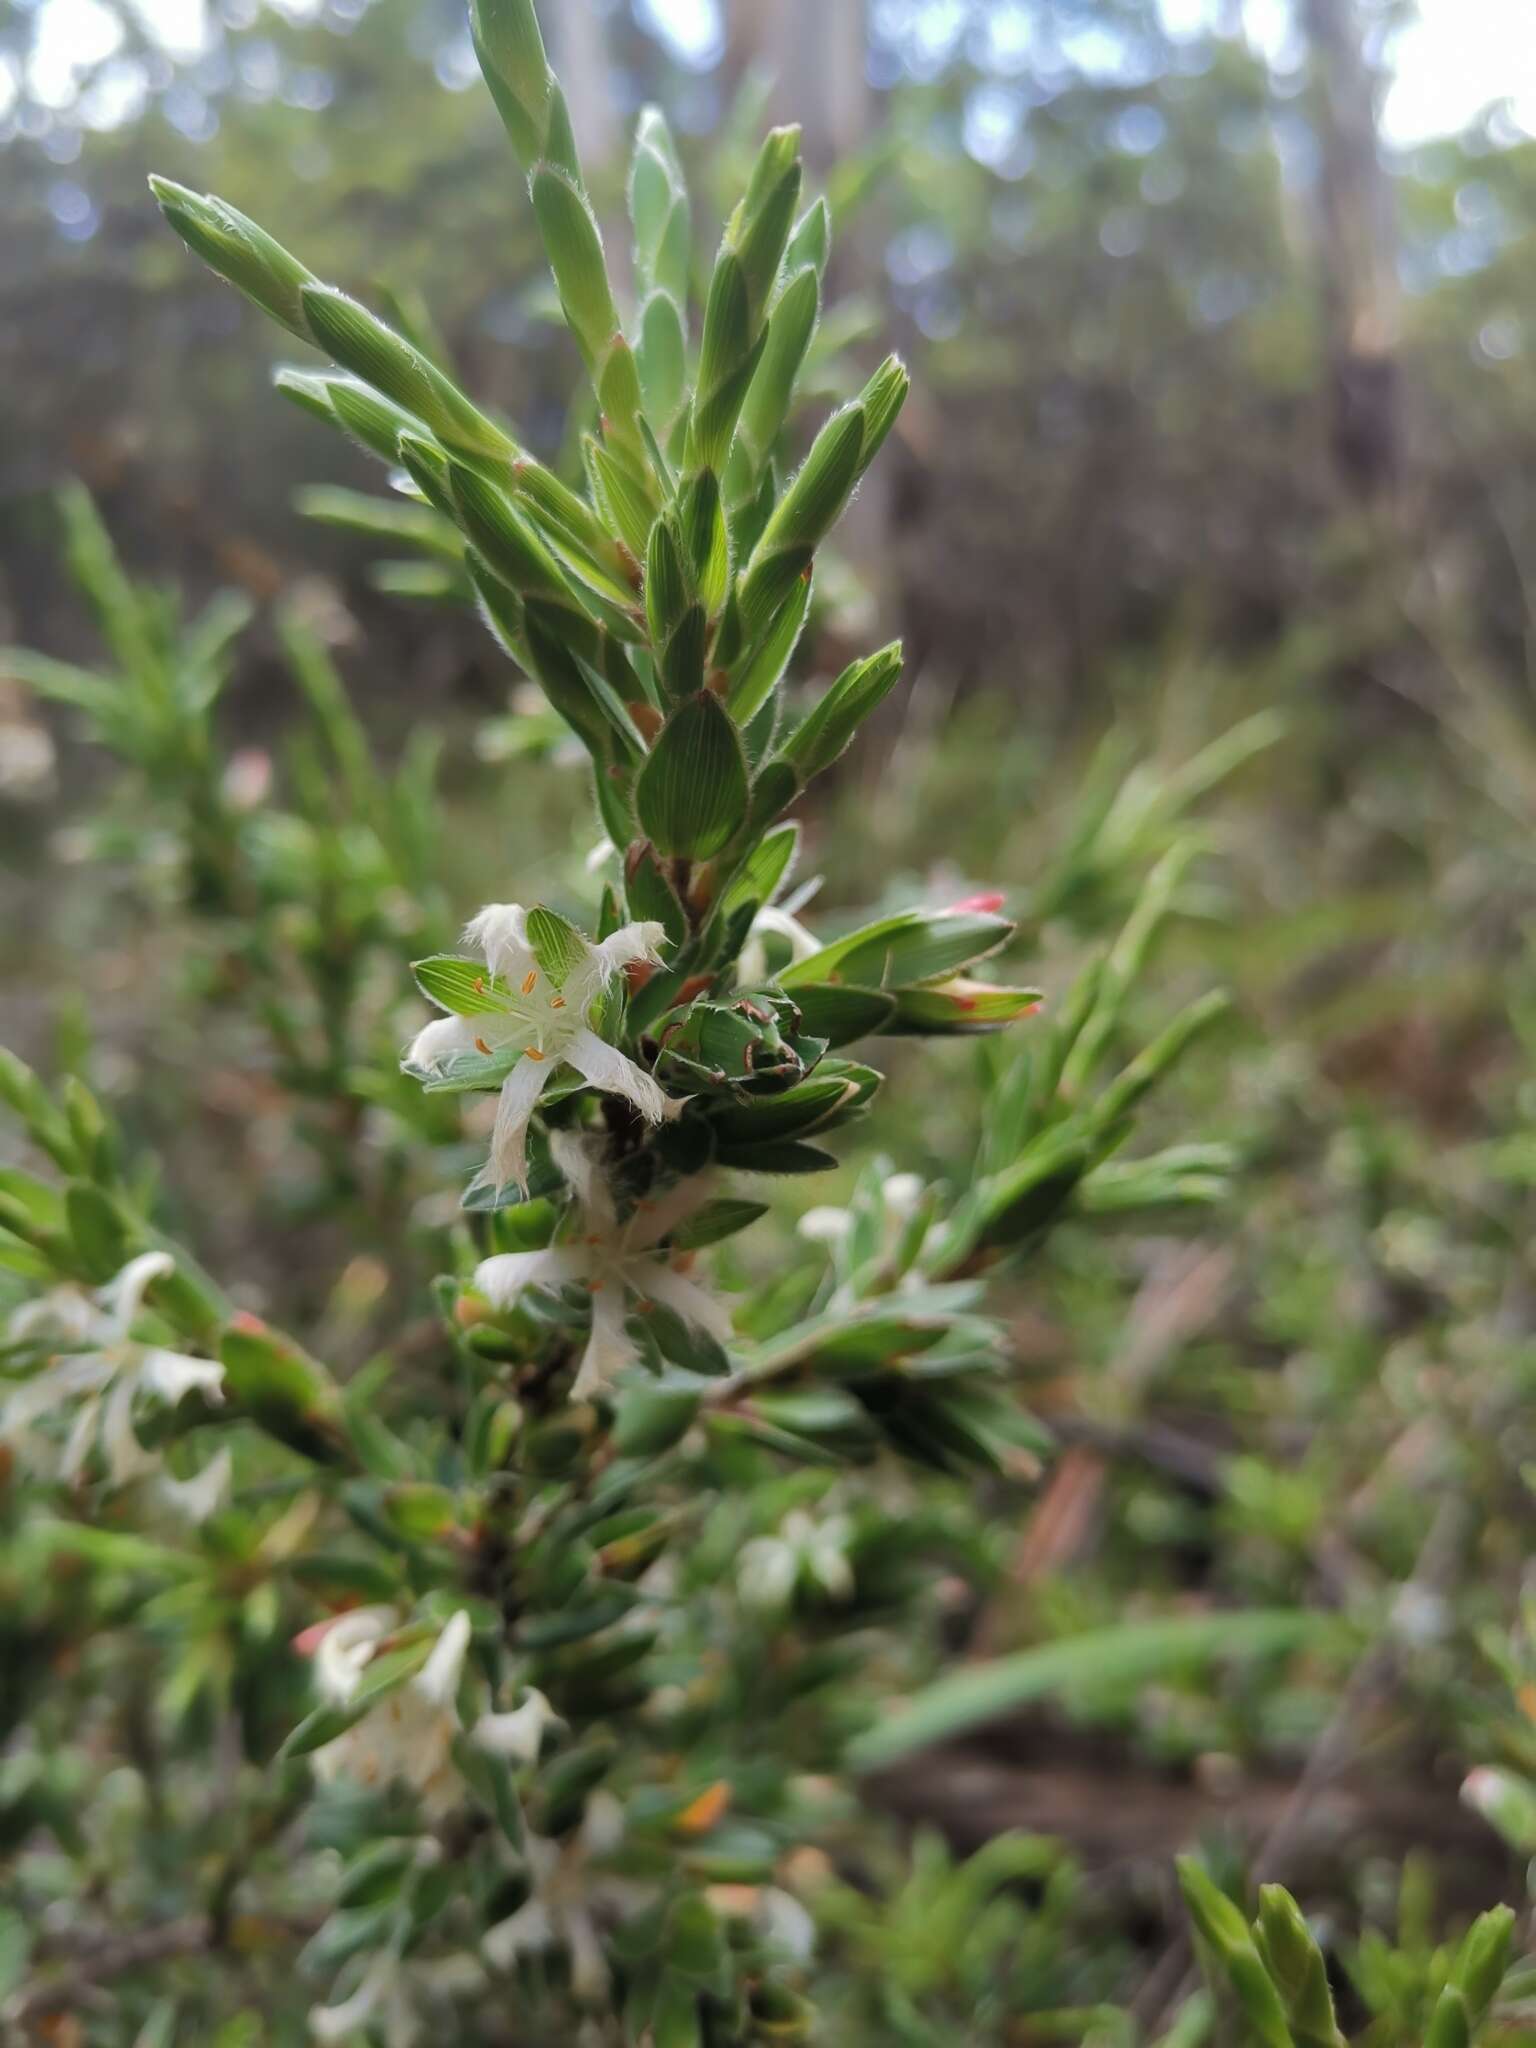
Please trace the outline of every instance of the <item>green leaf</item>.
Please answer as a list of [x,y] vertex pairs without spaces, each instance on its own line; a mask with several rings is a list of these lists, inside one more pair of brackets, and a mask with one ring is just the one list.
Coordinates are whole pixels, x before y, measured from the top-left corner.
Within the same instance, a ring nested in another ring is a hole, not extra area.
[[806,1143],[790,1140],[779,1140],[767,1143],[748,1145],[738,1144],[731,1147],[728,1160],[721,1160],[742,1171],[779,1175],[798,1175],[822,1172],[835,1167],[838,1163],[834,1155]]
[[1279,1991],[1296,2048],[1348,2048],[1337,2024],[1325,1959],[1294,1899],[1279,1885],[1265,1885],[1260,1888],[1260,1909],[1253,1933],[1262,1960]]
[[427,998],[446,1012],[464,1017],[507,1012],[511,1007],[511,993],[503,979],[490,973],[485,964],[457,956],[438,955],[413,963],[412,972],[421,991]]
[[908,1754],[967,1731],[1039,1699],[1081,1688],[1133,1687],[1176,1676],[1192,1667],[1235,1656],[1275,1654],[1336,1637],[1341,1625],[1329,1614],[1260,1609],[1119,1625],[1048,1643],[990,1663],[950,1674],[910,1696],[902,1707],[854,1743],[849,1761],[860,1772],[883,1768]]
[[569,176],[547,164],[534,171],[530,184],[532,203],[567,320],[590,367],[600,364],[620,325],[608,279],[600,232],[588,201]]
[[803,464],[782,497],[754,553],[748,579],[762,559],[784,548],[817,547],[845,507],[859,469],[866,422],[861,407],[856,403],[835,414],[820,430]]
[[818,268],[808,264],[793,275],[775,304],[769,323],[767,340],[745,400],[738,431],[740,444],[748,451],[754,471],[761,468],[771,455],[789,412],[796,382],[820,314],[820,277]]
[[806,1032],[827,1040],[831,1047],[838,1048],[880,1031],[894,1015],[897,1000],[886,992],[840,983],[795,985],[794,1000],[801,1013]]
[[101,1284],[111,1279],[128,1260],[131,1224],[112,1198],[92,1183],[72,1182],[65,1193],[66,1221],[75,1247],[92,1281]]
[[323,1370],[285,1339],[261,1326],[226,1327],[219,1343],[219,1355],[229,1396],[272,1436],[311,1459],[328,1463],[341,1462],[346,1454],[338,1389]]
[[907,911],[857,929],[788,968],[779,979],[786,989],[843,978],[865,988],[904,988],[948,975],[999,950],[1012,936],[1016,927],[1009,920],[984,912],[963,910]]
[[733,716],[746,726],[767,701],[785,674],[803,630],[813,594],[813,579],[798,575],[767,631],[759,636],[748,659],[732,681],[728,702]]
[[819,1074],[785,1091],[738,1100],[726,1099],[709,1109],[710,1120],[722,1147],[750,1146],[809,1131],[823,1122],[833,1108],[841,1105],[853,1090],[849,1080],[836,1076],[824,1078]]
[[301,292],[302,312],[312,338],[336,361],[422,421],[449,448],[494,461],[510,461],[516,454],[515,445],[465,397],[437,367],[361,304],[331,287],[308,283]]
[[683,945],[688,937],[687,918],[676,890],[663,871],[652,846],[643,843],[626,863],[625,898],[629,917],[632,921],[661,923],[673,948]]
[[528,912],[526,929],[529,947],[538,963],[557,989],[563,989],[573,973],[587,961],[590,949],[581,934],[568,920],[544,906],[536,906]]
[[719,611],[728,591],[730,575],[729,536],[718,480],[712,469],[701,469],[687,482],[679,506],[679,520],[686,567],[706,613],[711,617]]
[[686,328],[680,307],[669,293],[657,289],[647,297],[641,309],[636,355],[645,410],[664,429],[676,418],[686,392]]
[[722,909],[727,916],[748,903],[759,906],[769,903],[792,871],[798,852],[801,828],[791,821],[768,833],[743,864],[723,900]]
[[676,1250],[697,1250],[723,1241],[747,1228],[766,1214],[769,1204],[722,1196],[707,1202],[668,1234],[667,1242]]
[[1041,991],[1033,988],[1009,988],[972,980],[957,979],[937,985],[897,990],[895,1012],[883,1030],[889,1035],[972,1035],[1000,1029],[1033,1013],[1041,1000]]
[[1193,1857],[1179,1857],[1177,1867],[1185,1901],[1212,1965],[1222,1973],[1240,2005],[1244,2037],[1253,2041],[1256,2048],[1296,2048],[1279,1995],[1238,1907],[1218,1888]]
[[200,195],[163,177],[150,175],[149,186],[168,223],[205,262],[281,324],[303,340],[310,338],[301,302],[302,288],[316,281],[303,265],[247,216],[213,195]]
[[470,14],[473,39],[481,69],[521,162],[527,168],[546,146],[555,81],[549,67],[533,0],[471,0]]
[[622,1391],[617,1398],[612,1439],[615,1449],[623,1456],[654,1457],[673,1447],[686,1434],[698,1411],[700,1396],[696,1384],[688,1386],[643,1385]]
[[899,678],[902,665],[902,643],[896,642],[870,656],[854,662],[845,670],[781,748],[782,755],[806,781],[831,765],[847,747],[857,730],[887,696]]
[[590,435],[583,439],[583,452],[592,482],[593,494],[633,556],[638,560],[644,560],[654,515],[648,493],[630,466]]
[[291,1732],[278,1751],[278,1761],[290,1761],[310,1754],[346,1733],[361,1717],[363,1709],[350,1703],[345,1705],[323,1704],[310,1712]]
[[710,692],[700,692],[674,710],[638,774],[635,792],[636,809],[643,830],[660,853],[668,857],[708,858],[721,851],[745,821],[748,792],[747,768],[739,734],[726,711]]

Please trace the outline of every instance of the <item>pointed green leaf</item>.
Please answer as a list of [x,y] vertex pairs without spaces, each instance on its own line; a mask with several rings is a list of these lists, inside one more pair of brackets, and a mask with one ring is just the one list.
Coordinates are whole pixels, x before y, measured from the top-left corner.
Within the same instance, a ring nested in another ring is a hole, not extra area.
[[461,1016],[504,1013],[511,1007],[510,993],[504,980],[491,974],[483,963],[456,956],[438,955],[413,963],[412,972],[419,988],[428,999],[447,1012]]
[[601,362],[620,324],[608,279],[600,232],[589,203],[568,176],[546,164],[536,169],[529,184],[533,206],[568,323],[591,367]]
[[807,780],[824,770],[845,750],[858,728],[890,693],[902,671],[902,643],[894,642],[876,653],[851,663],[783,746],[780,753]]
[[719,701],[705,690],[686,700],[673,712],[640,771],[634,796],[642,828],[661,854],[671,857],[707,858],[721,851],[745,820],[748,792],[747,771],[739,734]]
[[528,912],[527,933],[529,947],[540,966],[557,989],[562,989],[575,971],[586,962],[590,950],[584,938],[568,920],[544,906],[536,906]]

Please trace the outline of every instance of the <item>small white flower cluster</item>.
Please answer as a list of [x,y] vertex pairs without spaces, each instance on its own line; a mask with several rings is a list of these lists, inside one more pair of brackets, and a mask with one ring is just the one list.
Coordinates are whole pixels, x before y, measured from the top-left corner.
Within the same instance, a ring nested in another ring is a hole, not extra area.
[[[557,1718],[542,1694],[532,1688],[514,1711],[481,1713],[467,1728],[459,1713],[459,1693],[472,1633],[470,1614],[460,1609],[445,1626],[422,1667],[410,1679],[382,1694],[349,1728],[313,1753],[311,1763],[322,1780],[347,1778],[374,1789],[402,1782],[416,1794],[427,1817],[437,1819],[460,1803],[464,1786],[452,1753],[455,1741],[465,1732],[481,1748],[523,1764],[537,1760],[545,1728]],[[299,1639],[313,1653],[315,1689],[324,1704],[344,1708],[354,1699],[374,1658],[390,1646],[402,1627],[402,1617],[390,1606],[351,1609]]]
[[[14,1312],[6,1329],[9,1344],[48,1350],[47,1363],[11,1393],[0,1410],[0,1441],[10,1444],[32,1472],[74,1484],[83,1478],[94,1453],[99,1453],[109,1483],[116,1487],[161,1471],[161,1457],[140,1444],[132,1418],[141,1399],[173,1406],[194,1389],[216,1401],[222,1399],[223,1368],[217,1363],[135,1338],[149,1286],[175,1268],[171,1255],[154,1250],[136,1257],[99,1293],[63,1286]],[[227,1488],[230,1468],[226,1451],[190,1481],[161,1480],[163,1493],[172,1505],[197,1520],[214,1510]],[[67,1410],[72,1417],[62,1438],[38,1426]]]
[[853,1594],[855,1578],[847,1553],[853,1527],[847,1515],[833,1514],[817,1519],[799,1509],[789,1512],[776,1534],[755,1538],[744,1545],[737,1561],[737,1582],[744,1602],[763,1609],[776,1610],[788,1605],[798,1584],[807,1581],[832,1600],[845,1601]]
[[592,1327],[572,1393],[578,1400],[609,1389],[622,1369],[638,1361],[638,1353],[624,1326],[631,1309],[656,1301],[722,1343],[730,1336],[730,1319],[720,1302],[678,1269],[663,1242],[707,1198],[708,1182],[700,1175],[680,1183],[654,1201],[644,1201],[620,1222],[611,1192],[586,1141],[566,1132],[551,1135],[552,1154],[575,1196],[580,1228],[567,1240],[541,1250],[492,1256],[477,1267],[474,1283],[497,1309],[510,1309],[527,1289],[578,1287],[590,1294]]
[[663,928],[651,922],[626,925],[596,945],[582,939],[584,958],[558,985],[539,963],[527,939],[528,912],[519,904],[490,904],[465,928],[465,941],[482,953],[493,984],[500,984],[499,1007],[468,1017],[448,1015],[425,1026],[405,1051],[405,1069],[436,1075],[455,1057],[478,1052],[486,1056],[515,1045],[520,1054],[502,1086],[488,1162],[477,1183],[500,1189],[512,1183],[527,1191],[527,1133],[538,1101],[562,1064],[571,1066],[594,1088],[626,1098],[648,1122],[658,1123],[680,1111],[649,1074],[591,1029],[592,1013],[601,996],[625,966],[659,963]]

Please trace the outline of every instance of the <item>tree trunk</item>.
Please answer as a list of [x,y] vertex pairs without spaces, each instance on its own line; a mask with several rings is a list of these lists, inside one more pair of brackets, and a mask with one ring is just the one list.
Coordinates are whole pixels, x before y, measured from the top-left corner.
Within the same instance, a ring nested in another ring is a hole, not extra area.
[[773,80],[772,106],[775,119],[799,121],[804,130],[806,159],[813,173],[824,174],[839,157],[859,147],[867,138],[871,123],[871,96],[866,74],[867,26],[866,0],[735,0],[730,13],[731,50],[737,67],[756,62]]
[[1305,0],[1304,19],[1312,54],[1314,119],[1319,149],[1317,216],[1335,467],[1346,493],[1363,504],[1389,498],[1400,476],[1402,451],[1398,362],[1399,304],[1393,195],[1378,148],[1376,81],[1364,54],[1360,24],[1352,0]]

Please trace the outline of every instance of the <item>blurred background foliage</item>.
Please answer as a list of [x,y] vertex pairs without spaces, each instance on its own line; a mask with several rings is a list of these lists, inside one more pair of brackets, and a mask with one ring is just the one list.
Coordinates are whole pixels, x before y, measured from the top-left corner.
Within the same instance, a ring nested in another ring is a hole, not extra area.
[[[1532,615],[1536,504],[1536,144],[1500,105],[1459,134],[1404,144],[1379,127],[1400,6],[1309,0],[1261,38],[1249,9],[1178,10],[1133,0],[739,0],[733,8],[572,5],[546,10],[600,201],[619,207],[626,124],[646,98],[668,106],[700,190],[729,191],[765,109],[794,108],[840,220],[825,388],[893,341],[913,359],[916,388],[811,655],[829,673],[873,612],[907,638],[913,680],[855,764],[826,781],[803,872],[833,874],[822,908],[1001,889],[1022,926],[1016,964],[1054,1000],[1118,932],[1155,864],[1188,836],[1155,966],[1128,1006],[1127,1049],[1218,975],[1237,992],[1237,1023],[1189,1059],[1149,1117],[1154,1141],[1221,1141],[1240,1163],[1236,1194],[1179,1230],[1062,1230],[1009,1298],[1018,1373],[1058,1440],[1036,1487],[933,1487],[969,1538],[937,1604],[932,1665],[1223,1604],[1337,1609],[1373,1648],[1265,1661],[1239,1683],[1075,1677],[916,1768],[875,1778],[880,1804],[975,1851],[1006,1823],[1066,1845],[966,1878],[927,1835],[914,1866],[856,1836],[857,1890],[826,1893],[851,2039],[945,2040],[994,2011],[982,2040],[1132,2039],[1098,2008],[1162,1956],[1141,2016],[1173,2009],[1167,1854],[1198,1839],[1234,1870],[1243,1844],[1326,1918],[1345,2020],[1371,2042],[1414,2042],[1445,1967],[1432,1930],[1516,1889],[1526,1836],[1458,1803],[1466,1771],[1536,1766],[1526,1648],[1509,1632],[1529,1546],[1530,1396],[1536,1369]],[[84,481],[134,578],[180,589],[191,616],[224,588],[252,602],[218,709],[223,748],[259,780],[315,710],[327,648],[389,775],[423,725],[442,733],[440,842],[412,903],[441,941],[483,895],[558,896],[579,882],[580,799],[547,722],[508,699],[505,667],[467,609],[381,591],[377,540],[293,514],[307,484],[372,485],[371,465],[271,396],[263,326],[163,233],[143,188],[150,167],[247,206],[328,279],[429,300],[468,385],[552,462],[574,445],[574,354],[538,272],[532,227],[452,0],[330,0],[303,10],[236,0],[177,24],[102,0],[14,1],[0,28],[0,639],[99,666],[100,638],[63,562],[57,489]],[[18,673],[0,676],[0,831],[12,860],[0,1036],[56,1070],[86,1070],[158,1157],[170,1216],[201,1253],[343,1364],[395,1335],[434,1210],[366,1099],[340,1131],[293,1111],[303,1082],[227,1008],[214,926],[144,854],[160,822]],[[995,1059],[900,1048],[860,1153],[801,1200],[835,1209],[879,1160],[962,1182],[997,1078]],[[412,1014],[383,932],[360,1003],[383,1044]],[[967,1949],[942,1931],[1004,1883],[1016,1887]],[[1007,2032],[1010,2011],[1082,2009],[1065,2033]],[[292,800],[319,829],[327,768]]]

